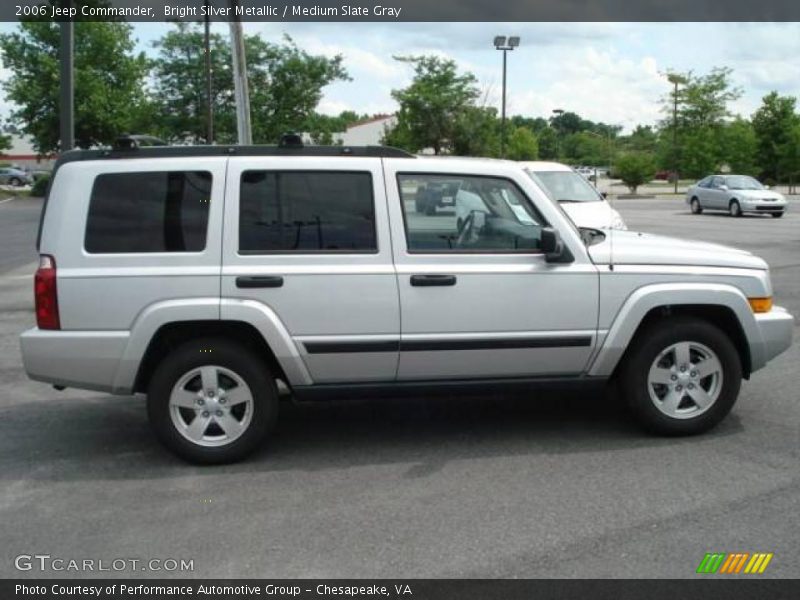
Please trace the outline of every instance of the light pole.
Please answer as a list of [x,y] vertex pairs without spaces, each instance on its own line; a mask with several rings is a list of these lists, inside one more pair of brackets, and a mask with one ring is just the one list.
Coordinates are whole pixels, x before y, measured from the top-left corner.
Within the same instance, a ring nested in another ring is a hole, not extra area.
[[674,193],[678,194],[678,147],[677,138],[678,124],[677,119],[678,97],[678,84],[687,84],[688,80],[685,76],[675,73],[667,73],[667,80],[674,85],[673,102],[673,167]]
[[495,49],[503,52],[502,96],[501,123],[501,157],[505,158],[506,134],[506,90],[507,68],[507,52],[512,51],[519,46],[520,40],[520,36],[512,36],[507,38],[504,36],[495,36],[494,41]]
[[[72,21],[61,21],[60,26],[60,49],[59,53],[60,65],[60,104],[59,108],[60,116],[60,153],[74,148],[74,133],[75,129],[74,122],[74,25]],[[62,0],[61,5],[64,9],[70,9],[72,4],[71,0]]]
[[[556,160],[560,160],[560,124],[555,127],[556,131]],[[552,118],[555,120],[566,112],[562,109],[558,108],[551,111],[556,116]]]

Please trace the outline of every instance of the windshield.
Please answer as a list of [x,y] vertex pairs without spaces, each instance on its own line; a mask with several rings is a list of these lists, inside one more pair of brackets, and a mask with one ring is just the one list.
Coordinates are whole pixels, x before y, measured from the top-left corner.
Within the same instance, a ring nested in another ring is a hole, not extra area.
[[597,192],[586,180],[583,176],[573,171],[527,171],[530,177],[548,192],[552,198],[559,202],[598,202],[603,200]]
[[764,189],[763,185],[753,178],[748,176],[728,176],[725,181],[729,189],[734,190],[760,190]]

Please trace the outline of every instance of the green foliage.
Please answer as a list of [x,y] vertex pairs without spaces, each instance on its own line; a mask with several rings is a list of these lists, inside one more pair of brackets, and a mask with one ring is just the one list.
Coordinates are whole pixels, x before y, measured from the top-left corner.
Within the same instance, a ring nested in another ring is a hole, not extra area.
[[630,188],[631,193],[635,193],[639,186],[652,180],[656,172],[656,166],[654,158],[651,154],[640,152],[629,152],[619,156],[616,160],[614,165],[615,175],[622,179],[623,183]]
[[624,151],[644,152],[655,153],[658,145],[658,133],[650,126],[637,125],[630,135],[620,138],[619,145]]
[[385,143],[415,152],[431,148],[435,154],[450,151],[459,133],[481,125],[484,115],[466,114],[467,126],[463,123],[467,109],[474,108],[479,94],[475,77],[472,73],[459,74],[454,61],[433,56],[394,57],[414,68],[414,77],[411,84],[406,88],[392,91],[392,96],[399,104],[397,125],[385,136]]
[[611,161],[611,156],[612,149],[609,139],[596,133],[586,131],[582,131],[571,135],[564,139],[562,143],[562,154],[566,161],[570,163],[584,165],[597,166],[608,165]]
[[540,158],[544,160],[558,160],[558,153],[559,145],[558,136],[554,129],[547,127],[537,134],[538,140]]
[[11,149],[12,143],[11,136],[0,133],[0,154],[6,151]]
[[35,178],[31,190],[30,195],[37,197],[43,197],[46,193],[50,178],[50,175],[42,175]]
[[[306,130],[322,139],[330,138],[330,123],[314,114],[324,87],[335,81],[348,79],[340,54],[331,58],[311,55],[302,50],[286,35],[280,45],[265,42],[258,36],[245,36],[253,138],[255,143],[276,143],[284,132]],[[198,24],[179,23],[176,28],[154,43],[159,53],[153,64],[155,86],[153,98],[153,123],[145,129],[174,142],[206,142],[206,99],[203,33]],[[215,141],[227,143],[236,141],[236,123],[234,89],[230,47],[227,38],[213,33],[210,38],[212,69],[212,103],[214,111]],[[305,128],[310,125],[319,126],[319,130]]]
[[309,133],[314,144],[331,145],[334,143],[334,134],[344,132],[348,126],[361,120],[368,119],[370,115],[359,115],[353,111],[343,111],[337,116],[324,115],[315,112],[308,116],[300,130]]
[[800,122],[800,118],[796,113],[796,98],[789,96],[781,96],[774,91],[763,98],[762,104],[753,115],[752,124],[757,141],[757,145],[762,177],[779,181],[786,173],[782,167],[787,166],[785,157],[792,154],[793,133]]
[[496,109],[482,107],[470,106],[465,108],[456,116],[452,136],[452,141],[450,150],[454,155],[471,156],[498,157],[500,153],[500,139],[501,131],[500,122],[497,118]]
[[508,159],[521,161],[526,160],[536,160],[538,157],[538,143],[535,134],[527,127],[522,126],[514,128],[508,138],[507,149],[506,155]]
[[[119,22],[75,22],[75,139],[78,146],[83,148],[109,143],[121,133],[129,130],[132,124],[133,107],[141,103],[144,97],[144,80],[147,70],[147,62],[143,54],[133,55],[132,26]],[[10,119],[19,125],[20,132],[32,138],[36,151],[45,154],[57,151],[59,146],[59,24],[45,21],[24,21],[16,31],[0,35],[0,49],[3,64],[12,74],[3,84],[7,99],[17,107],[11,112]]]
[[722,127],[719,138],[719,145],[721,162],[727,165],[732,173],[755,176],[759,175],[759,168],[757,163],[758,149],[757,139],[752,125],[749,121],[738,118]]

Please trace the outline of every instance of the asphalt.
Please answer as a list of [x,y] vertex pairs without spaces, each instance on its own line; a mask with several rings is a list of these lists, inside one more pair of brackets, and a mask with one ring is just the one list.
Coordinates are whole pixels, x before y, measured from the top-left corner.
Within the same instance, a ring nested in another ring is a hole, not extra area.
[[[119,576],[296,577],[691,577],[706,552],[774,552],[774,557],[763,577],[800,577],[800,407],[797,344],[746,383],[733,413],[713,432],[695,438],[665,439],[642,434],[617,404],[595,396],[544,394],[526,398],[469,398],[378,400],[283,408],[277,433],[253,458],[239,465],[210,468],[187,466],[160,448],[149,430],[142,397],[115,397],[76,390],[59,391],[27,380],[21,368],[17,335],[33,323],[30,276],[39,203],[23,198],[0,205],[0,479],[0,577],[92,576],[92,572],[18,572],[12,564],[16,555],[42,553],[67,559],[168,558],[194,560],[194,572],[122,571]],[[736,245],[755,251],[771,262],[776,300],[800,316],[800,202],[783,219],[690,215],[679,199],[616,201],[631,228]]]

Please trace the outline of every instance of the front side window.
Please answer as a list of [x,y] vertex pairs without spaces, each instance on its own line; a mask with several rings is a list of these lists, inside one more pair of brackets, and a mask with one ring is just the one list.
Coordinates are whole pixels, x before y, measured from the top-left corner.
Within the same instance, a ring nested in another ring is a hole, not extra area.
[[243,253],[372,253],[377,252],[372,176],[369,172],[278,171],[253,170],[242,173],[241,180],[239,226],[239,250]]
[[212,183],[212,174],[204,171],[160,171],[144,172],[107,173],[96,176],[90,198],[84,244],[85,250],[90,253],[200,252],[205,248]]
[[555,200],[560,203],[573,203],[598,202],[603,200],[592,185],[581,175],[573,171],[527,171],[531,178],[535,181]]
[[540,248],[541,231],[547,224],[516,185],[504,179],[463,175],[400,174],[398,180],[405,223],[408,251],[412,253],[491,253],[538,252]]

